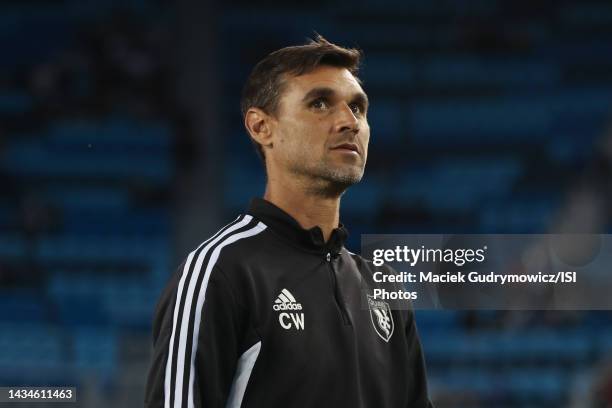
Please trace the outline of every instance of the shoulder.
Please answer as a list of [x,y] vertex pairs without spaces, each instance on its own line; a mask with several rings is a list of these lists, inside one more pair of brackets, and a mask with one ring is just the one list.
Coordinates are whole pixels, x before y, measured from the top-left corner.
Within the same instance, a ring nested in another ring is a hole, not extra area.
[[194,250],[189,253],[185,262],[188,264],[195,264],[197,268],[201,265],[206,265],[211,267],[216,266],[221,269],[227,266],[234,264],[237,260],[245,258],[249,252],[254,252],[264,233],[267,229],[266,225],[248,214],[243,214],[221,228],[198,245]]
[[252,243],[260,241],[259,237],[266,231],[266,226],[251,216],[246,214],[239,216],[231,222],[220,228],[185,255],[181,264],[170,278],[167,284],[158,309],[166,309],[180,293],[197,291],[201,287],[226,288],[233,285],[231,278],[236,275],[230,272],[238,266],[248,264],[248,254],[257,251]]

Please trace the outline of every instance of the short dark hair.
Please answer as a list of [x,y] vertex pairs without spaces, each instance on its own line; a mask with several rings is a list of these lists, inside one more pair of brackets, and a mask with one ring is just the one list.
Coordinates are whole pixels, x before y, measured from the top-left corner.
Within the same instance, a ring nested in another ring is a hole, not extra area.
[[[345,48],[332,43],[318,34],[305,45],[286,47],[270,53],[254,67],[247,80],[243,89],[240,106],[243,120],[249,108],[256,107],[271,115],[277,115],[280,97],[285,89],[285,74],[298,76],[309,73],[319,66],[324,65],[345,68],[358,80],[357,75],[362,57],[362,51],[355,48]],[[261,145],[251,138],[258,154],[265,164],[265,156]]]

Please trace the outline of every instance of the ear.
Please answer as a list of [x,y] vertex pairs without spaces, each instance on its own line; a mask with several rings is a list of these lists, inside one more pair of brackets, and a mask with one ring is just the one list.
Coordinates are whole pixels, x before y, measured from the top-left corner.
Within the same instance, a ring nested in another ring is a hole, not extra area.
[[265,147],[272,147],[272,124],[273,118],[262,110],[261,109],[252,107],[247,112],[245,116],[244,123],[245,126],[250,135],[256,142]]

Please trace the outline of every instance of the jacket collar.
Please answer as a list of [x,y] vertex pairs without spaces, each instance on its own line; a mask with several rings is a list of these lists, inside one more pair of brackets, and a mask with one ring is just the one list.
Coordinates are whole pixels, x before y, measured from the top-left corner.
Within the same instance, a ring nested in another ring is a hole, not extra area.
[[252,198],[248,213],[261,221],[278,234],[305,249],[325,253],[329,252],[333,255],[339,254],[348,236],[348,232],[342,223],[332,231],[330,238],[326,244],[322,231],[317,225],[309,229],[303,229],[299,223],[292,217],[284,211],[270,202],[261,198]]

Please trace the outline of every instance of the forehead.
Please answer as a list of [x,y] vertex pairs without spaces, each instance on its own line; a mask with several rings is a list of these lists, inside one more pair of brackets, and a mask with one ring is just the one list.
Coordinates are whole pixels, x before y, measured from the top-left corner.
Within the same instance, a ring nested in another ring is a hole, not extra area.
[[329,66],[319,66],[310,72],[299,76],[290,76],[286,78],[286,87],[285,96],[290,97],[298,97],[302,96],[312,89],[318,87],[325,87],[330,88],[340,95],[345,96],[351,96],[357,93],[364,92],[362,88],[355,77],[345,68]]

